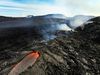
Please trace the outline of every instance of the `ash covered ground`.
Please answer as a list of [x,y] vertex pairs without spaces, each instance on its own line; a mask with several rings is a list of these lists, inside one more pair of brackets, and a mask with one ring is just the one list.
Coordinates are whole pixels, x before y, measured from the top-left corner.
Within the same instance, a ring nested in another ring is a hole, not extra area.
[[[25,72],[21,73],[21,75],[100,75],[100,17],[97,17],[90,20],[94,22],[92,23],[86,24],[85,23],[84,28],[79,27],[75,29],[75,32],[71,32],[69,36],[66,36],[66,35],[58,37],[53,40],[46,42],[42,42],[38,40],[34,40],[34,37],[33,39],[31,35],[30,39],[28,36],[22,36],[18,37],[16,33],[16,35],[15,37],[7,39],[3,38],[5,39],[0,40],[0,75],[7,75],[12,68],[12,64],[13,65],[17,63],[21,60],[27,55],[27,53],[33,50],[35,50],[39,51],[41,55],[34,65],[28,68]],[[59,35],[59,32],[58,33]]]

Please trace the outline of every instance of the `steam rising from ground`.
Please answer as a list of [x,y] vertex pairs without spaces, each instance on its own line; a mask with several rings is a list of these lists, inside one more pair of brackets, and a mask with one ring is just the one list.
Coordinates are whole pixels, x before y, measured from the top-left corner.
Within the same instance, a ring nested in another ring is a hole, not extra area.
[[[0,34],[3,34],[1,35],[0,36],[5,35],[12,33],[14,32],[11,30],[10,29],[14,29],[17,30],[18,28],[22,28],[22,31],[24,31],[29,34],[31,33],[30,30],[33,31],[33,30],[36,31],[32,33],[36,33],[35,32],[41,35],[43,36],[39,38],[43,38],[42,37],[46,40],[48,40],[56,38],[57,36],[55,35],[56,31],[66,31],[64,32],[72,31],[76,28],[82,25],[88,21],[90,19],[94,17],[92,16],[83,16],[81,15],[73,17],[67,18],[66,19],[63,15],[62,17],[64,18],[60,18],[58,15],[54,15],[53,17],[53,14],[50,18],[50,16],[44,17],[43,16],[41,20],[40,16],[37,20],[37,16],[33,17],[26,18],[13,21],[1,22],[0,25]],[[9,32],[6,30],[9,29],[9,30]],[[29,32],[26,31],[29,30]],[[67,37],[67,34],[66,35]]]
[[42,32],[42,33],[44,36],[43,37],[47,40],[53,39],[56,38],[56,34],[55,36],[56,31],[71,31],[72,29],[71,28],[66,25],[68,24],[57,24],[55,25],[47,25],[47,27],[44,25],[43,27],[39,28]]
[[81,26],[89,20],[95,17],[91,16],[77,15],[79,16],[77,16],[70,18],[69,19],[70,23],[69,21],[69,26],[74,29],[80,26]]

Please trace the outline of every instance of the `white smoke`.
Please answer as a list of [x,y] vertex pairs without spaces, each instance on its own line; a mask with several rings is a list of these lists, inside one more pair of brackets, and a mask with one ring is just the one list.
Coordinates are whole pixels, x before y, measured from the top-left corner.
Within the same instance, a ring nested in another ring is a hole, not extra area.
[[71,28],[66,25],[68,24],[56,24],[54,25],[41,25],[43,26],[38,29],[41,30],[41,34],[43,34],[43,38],[46,40],[48,40],[53,39],[57,37],[55,34],[56,31],[67,31],[65,32],[73,30]]
[[86,22],[92,18],[93,18],[93,16],[89,16],[80,15],[73,17],[69,19],[69,23],[70,21],[69,26],[74,29],[82,25]]

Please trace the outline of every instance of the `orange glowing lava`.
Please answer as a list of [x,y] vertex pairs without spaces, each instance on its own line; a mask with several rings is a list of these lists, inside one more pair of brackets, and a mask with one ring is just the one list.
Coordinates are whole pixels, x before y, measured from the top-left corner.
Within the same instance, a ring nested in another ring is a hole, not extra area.
[[8,75],[18,75],[26,70],[27,70],[28,67],[33,65],[40,56],[40,53],[38,51],[34,51],[30,53],[17,64],[13,67],[13,68],[9,73]]
[[37,59],[38,57],[39,59],[40,53],[38,51],[34,51],[28,55],[30,58],[33,57]]

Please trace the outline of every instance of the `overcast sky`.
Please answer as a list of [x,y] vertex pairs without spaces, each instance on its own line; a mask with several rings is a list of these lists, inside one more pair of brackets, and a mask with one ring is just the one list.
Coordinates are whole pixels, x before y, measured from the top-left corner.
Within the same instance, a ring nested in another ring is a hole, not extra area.
[[100,0],[0,0],[0,15],[9,16],[21,16],[34,15],[38,15],[53,14],[63,14],[67,16],[82,15],[89,15],[100,16]]

